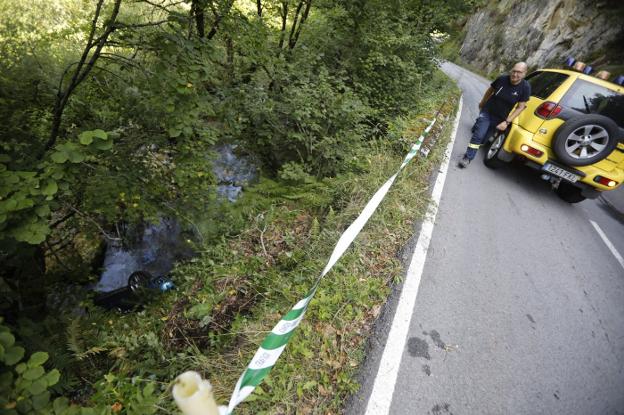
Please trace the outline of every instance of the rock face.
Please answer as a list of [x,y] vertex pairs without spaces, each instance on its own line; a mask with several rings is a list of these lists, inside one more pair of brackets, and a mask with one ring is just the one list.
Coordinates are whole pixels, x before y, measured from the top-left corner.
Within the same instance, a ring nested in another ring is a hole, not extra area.
[[502,0],[490,3],[469,18],[464,29],[466,36],[460,50],[462,60],[490,72],[501,72],[507,70],[513,62],[524,60],[533,68],[555,65],[559,67],[567,56],[572,56],[589,64],[600,65],[613,62],[613,55],[606,54],[608,49],[615,49],[616,59],[621,58],[624,41],[624,1],[618,0],[602,1],[580,0],[534,0],[530,1],[512,0]]

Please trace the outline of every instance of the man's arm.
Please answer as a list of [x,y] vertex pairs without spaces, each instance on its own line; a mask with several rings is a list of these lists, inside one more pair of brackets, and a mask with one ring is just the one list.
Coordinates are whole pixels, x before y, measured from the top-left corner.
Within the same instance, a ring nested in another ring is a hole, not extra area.
[[527,102],[518,102],[518,104],[511,114],[510,114],[506,117],[506,121],[510,124],[527,106]]
[[527,107],[527,103],[525,102],[518,102],[517,106],[516,107],[506,118],[506,119],[497,125],[496,128],[501,131],[504,131],[521,112]]
[[494,93],[494,89],[490,86],[486,91],[483,97],[478,106],[479,106],[479,109],[482,109],[485,104],[488,100],[493,94]]

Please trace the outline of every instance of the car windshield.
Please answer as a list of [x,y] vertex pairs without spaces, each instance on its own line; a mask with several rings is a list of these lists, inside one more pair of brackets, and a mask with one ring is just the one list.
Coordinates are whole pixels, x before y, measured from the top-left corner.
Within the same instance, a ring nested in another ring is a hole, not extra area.
[[624,128],[624,95],[604,87],[579,79],[578,78],[560,102],[563,106],[585,113],[589,113],[600,114],[608,117],[615,121],[621,128]]

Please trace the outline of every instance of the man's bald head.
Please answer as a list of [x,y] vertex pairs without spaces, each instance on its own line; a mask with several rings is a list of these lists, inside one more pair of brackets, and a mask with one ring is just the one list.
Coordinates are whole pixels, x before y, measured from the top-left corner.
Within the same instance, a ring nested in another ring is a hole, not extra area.
[[514,66],[514,68],[521,69],[522,69],[526,72],[528,70],[528,66],[526,62],[520,61],[521,62],[517,62]]
[[528,69],[528,65],[524,62],[520,61],[522,62],[517,62],[513,67],[510,72],[510,77],[511,83],[515,85],[521,82],[524,77],[526,76]]

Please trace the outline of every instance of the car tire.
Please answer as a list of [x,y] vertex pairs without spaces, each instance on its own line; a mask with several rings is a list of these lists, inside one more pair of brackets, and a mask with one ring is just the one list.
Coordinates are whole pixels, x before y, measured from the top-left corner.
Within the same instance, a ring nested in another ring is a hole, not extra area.
[[561,182],[556,190],[557,195],[563,200],[569,203],[578,203],[583,201],[587,198],[582,195],[582,191],[581,189],[570,184],[565,182]]
[[571,166],[582,166],[594,164],[608,156],[617,146],[619,129],[615,122],[609,118],[598,114],[585,114],[571,119],[566,122],[557,130],[553,143],[553,150],[560,161]]
[[505,164],[505,162],[498,157],[502,150],[506,137],[505,132],[496,132],[493,139],[490,143],[486,152],[485,151],[483,162],[488,168],[495,169]]
[[145,271],[134,271],[128,278],[128,287],[131,292],[136,292],[141,290],[147,287],[152,277],[151,274]]

